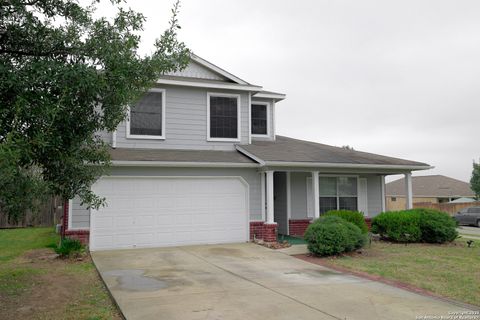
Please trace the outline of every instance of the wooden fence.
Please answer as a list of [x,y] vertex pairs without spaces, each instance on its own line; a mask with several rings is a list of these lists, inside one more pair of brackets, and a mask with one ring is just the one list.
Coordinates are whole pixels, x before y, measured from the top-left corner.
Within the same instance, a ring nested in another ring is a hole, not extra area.
[[455,203],[434,203],[424,202],[414,203],[413,206],[415,208],[426,208],[433,209],[449,213],[451,215],[453,215],[462,209],[467,207],[480,206],[480,201],[476,201],[478,202]]
[[16,228],[20,227],[41,226],[53,226],[58,223],[60,223],[60,219],[63,213],[63,205],[62,200],[58,197],[51,197],[42,204],[40,210],[35,213],[30,212],[32,211],[27,211],[23,219],[16,224],[12,224],[8,223],[7,215],[1,212],[0,213],[0,228]]

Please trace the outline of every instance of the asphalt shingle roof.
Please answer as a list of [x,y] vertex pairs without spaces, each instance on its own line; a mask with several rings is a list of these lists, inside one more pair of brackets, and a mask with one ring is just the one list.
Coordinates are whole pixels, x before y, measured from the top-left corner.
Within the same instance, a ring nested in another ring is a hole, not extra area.
[[[431,175],[427,176],[412,176],[412,188],[413,196],[418,197],[424,196],[427,197],[473,197],[474,193],[470,188],[469,183],[452,178],[441,175]],[[386,195],[391,196],[405,196],[405,179],[403,178],[387,183],[386,186]]]
[[275,141],[254,141],[249,145],[240,145],[239,147],[258,158],[268,162],[294,162],[317,163],[350,164],[389,165],[399,165],[424,167],[429,165],[425,163],[401,159],[348,149],[307,141],[277,135]]
[[109,150],[112,161],[154,161],[177,162],[207,162],[230,163],[252,164],[257,163],[237,151],[221,151],[199,150],[183,150],[161,149],[116,148]]

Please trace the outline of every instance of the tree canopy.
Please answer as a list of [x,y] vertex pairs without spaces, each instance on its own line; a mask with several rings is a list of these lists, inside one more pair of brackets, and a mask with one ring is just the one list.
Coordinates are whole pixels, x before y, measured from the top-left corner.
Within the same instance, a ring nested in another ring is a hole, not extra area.
[[480,199],[480,162],[478,163],[477,164],[474,160],[473,165],[472,175],[471,178],[470,183],[472,191],[474,191],[476,195],[477,199]]
[[109,167],[109,157],[106,145],[97,134],[101,131],[113,131],[126,116],[127,106],[141,96],[161,74],[184,68],[188,63],[190,55],[188,48],[177,39],[179,2],[174,4],[168,29],[154,42],[154,52],[149,55],[140,55],[138,51],[145,18],[142,14],[124,8],[121,0],[111,0],[116,15],[112,18],[95,17],[95,11],[99,1],[93,1],[91,5],[84,6],[74,0],[0,0],[0,202],[1,210],[8,213],[11,220],[17,220],[26,209],[32,207],[39,195],[54,194],[68,199],[78,195],[84,203],[96,207],[102,204],[103,200],[91,192],[90,187]]

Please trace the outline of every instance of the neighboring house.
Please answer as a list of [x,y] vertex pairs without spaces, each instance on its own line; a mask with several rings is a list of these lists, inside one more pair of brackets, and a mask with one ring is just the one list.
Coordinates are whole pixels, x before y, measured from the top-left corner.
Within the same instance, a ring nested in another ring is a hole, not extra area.
[[331,209],[348,209],[362,211],[366,217],[372,217],[385,210],[384,177],[391,174],[405,174],[407,178],[411,178],[411,171],[429,169],[428,164],[377,155],[276,135],[275,116],[278,103],[286,98],[284,94],[265,91],[260,86],[251,84],[192,54],[191,62],[185,70],[162,76],[140,101],[130,108],[128,119],[120,124],[115,132],[101,135],[111,146],[112,166],[108,175],[101,178],[91,187],[95,193],[106,198],[108,205],[98,210],[89,210],[80,205],[79,199],[72,199],[65,205],[64,224],[64,235],[78,238],[89,243],[91,250],[215,243],[242,242],[255,238],[262,238],[269,241],[275,240],[277,232],[283,234],[302,235],[311,220]]
[[[429,176],[416,176],[412,177],[413,203],[446,203],[459,198],[466,198],[473,199],[475,196],[474,192],[470,189],[469,183],[441,175],[431,175]],[[392,211],[404,209],[406,205],[405,190],[405,179],[403,178],[388,183],[386,184],[387,210]]]

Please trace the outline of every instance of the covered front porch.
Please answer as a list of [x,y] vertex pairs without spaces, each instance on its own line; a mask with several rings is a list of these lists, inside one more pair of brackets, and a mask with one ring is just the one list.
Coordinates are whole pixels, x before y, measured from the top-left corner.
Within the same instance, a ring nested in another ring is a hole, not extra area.
[[277,241],[277,235],[302,236],[310,223],[329,210],[352,210],[362,212],[367,220],[386,210],[385,209],[385,176],[393,174],[401,174],[405,175],[407,200],[406,209],[412,208],[412,188],[411,171],[401,171],[389,169],[382,170],[365,168],[301,168],[271,167],[260,170],[261,190],[261,219],[250,222],[250,240],[259,239],[266,241]]

